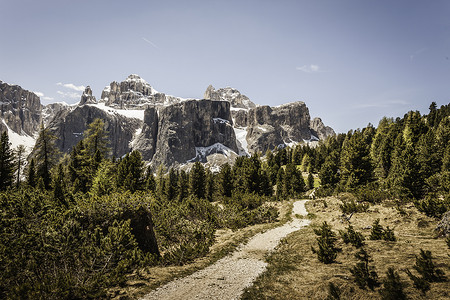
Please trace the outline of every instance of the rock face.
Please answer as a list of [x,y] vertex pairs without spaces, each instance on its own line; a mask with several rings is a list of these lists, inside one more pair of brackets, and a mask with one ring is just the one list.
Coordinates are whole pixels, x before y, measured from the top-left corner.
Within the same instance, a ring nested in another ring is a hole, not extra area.
[[295,102],[275,107],[261,106],[245,111],[240,111],[235,114],[235,121],[237,126],[243,127],[247,127],[247,134],[246,139],[248,146],[248,152],[253,153],[258,151],[264,153],[266,150],[295,143],[301,142],[304,140],[309,140],[314,133],[310,130],[310,118],[309,111],[304,102]]
[[[23,89],[19,86],[15,85],[10,85],[1,81],[0,82],[0,116],[10,129],[19,134],[33,135],[39,128],[41,120],[41,116],[42,106],[40,102],[40,98],[35,94],[29,91]],[[0,121],[0,126],[2,131],[6,129],[5,125]]]
[[97,103],[96,97],[92,96],[92,91],[90,87],[91,86],[87,86],[81,97],[80,103],[78,104],[82,105],[87,104],[92,104]]
[[143,79],[137,75],[132,74],[124,81],[119,83],[114,81],[102,91],[101,97],[100,101],[104,102],[108,106],[121,109],[145,109],[146,106],[150,104],[155,105],[167,105],[179,102],[181,100],[176,97],[166,95],[158,92],[154,89]]
[[320,140],[324,140],[325,139],[329,136],[335,135],[335,131],[330,127],[329,126],[325,126],[321,119],[317,117],[310,121],[310,127],[314,135],[320,139]]
[[[87,126],[98,117],[105,122],[113,155],[119,158],[132,150],[140,150],[144,160],[151,162],[154,167],[162,164],[168,167],[195,161],[222,162],[233,159],[238,155],[252,154],[256,152],[265,153],[266,150],[324,138],[335,133],[332,129],[324,125],[319,117],[311,120],[308,109],[304,102],[296,102],[274,107],[255,105],[249,98],[232,88],[221,88],[216,90],[211,86],[207,87],[204,100],[188,100],[166,95],[155,90],[144,80],[135,74],[119,83],[115,81],[103,90],[101,99],[97,101],[90,87],[86,87],[78,104],[70,105],[63,103],[48,104],[43,110],[38,96],[17,86],[6,84],[0,81],[0,107],[1,111],[0,130],[9,128],[19,134],[27,134],[28,144],[33,144],[33,136],[39,129],[41,121],[58,137],[56,144],[62,152],[69,152],[82,138]],[[16,140],[24,139],[20,136]]]
[[[202,158],[197,152],[207,147],[220,144],[236,152],[238,151],[231,118],[230,107],[230,103],[222,101],[200,100],[190,100],[161,108],[158,115],[154,108],[150,108],[145,111],[144,124],[144,128],[138,140],[144,139],[150,142],[156,135],[156,143],[142,143],[150,146],[142,150],[142,146],[136,148],[144,153],[144,159],[151,159],[153,165],[165,164],[166,165],[180,164]],[[154,153],[153,157],[147,156],[152,154]]]
[[255,108],[256,106],[247,96],[243,95],[237,90],[229,87],[221,88],[216,91],[212,85],[209,85],[204,94],[204,99],[207,99],[219,101],[226,101],[230,102],[233,108],[239,108],[246,109]]
[[56,141],[56,146],[63,152],[70,152],[75,145],[83,138],[83,134],[89,124],[93,122],[97,118],[102,119],[105,123],[109,138],[112,154],[116,157],[121,157],[130,151],[130,143],[137,129],[142,126],[142,122],[137,119],[127,118],[121,115],[109,113],[94,106],[86,105],[81,105],[72,110],[61,110],[53,119],[48,126],[53,134],[59,138]]

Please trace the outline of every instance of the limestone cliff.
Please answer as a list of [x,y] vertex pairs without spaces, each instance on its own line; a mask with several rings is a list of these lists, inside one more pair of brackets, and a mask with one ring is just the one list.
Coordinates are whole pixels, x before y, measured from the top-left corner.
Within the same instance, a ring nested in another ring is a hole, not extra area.
[[17,85],[10,85],[1,81],[0,82],[0,118],[4,120],[0,123],[1,131],[6,130],[3,122],[13,131],[18,134],[26,134],[32,136],[39,128],[41,120],[41,116],[42,106],[40,102],[40,98],[34,93],[23,89]]

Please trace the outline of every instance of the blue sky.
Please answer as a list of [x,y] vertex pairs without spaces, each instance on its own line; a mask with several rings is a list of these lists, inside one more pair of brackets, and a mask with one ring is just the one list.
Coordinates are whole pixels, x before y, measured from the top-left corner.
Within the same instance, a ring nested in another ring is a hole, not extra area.
[[100,98],[101,90],[112,81],[122,81],[130,74],[138,74],[160,92],[186,98],[201,98],[209,83],[217,88],[229,86],[236,88],[257,104],[277,105],[294,101],[305,101],[312,117],[320,116],[326,124],[341,132],[364,127],[370,122],[376,125],[382,116],[397,117],[412,109],[427,113],[430,102],[435,101],[440,105],[450,103],[450,1],[383,1],[347,0],[315,1],[245,1],[138,1],[0,0],[0,79],[40,93],[43,104],[59,101],[74,103],[78,101],[84,86],[90,85],[96,97]]

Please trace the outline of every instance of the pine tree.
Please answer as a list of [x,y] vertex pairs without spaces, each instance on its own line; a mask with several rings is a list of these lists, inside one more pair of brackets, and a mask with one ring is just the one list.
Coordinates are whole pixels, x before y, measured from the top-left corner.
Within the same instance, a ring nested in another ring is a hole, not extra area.
[[389,267],[386,273],[386,277],[383,281],[383,288],[379,291],[383,300],[406,300],[407,298],[403,290],[403,286],[398,273],[391,267]]
[[12,150],[10,148],[10,144],[8,135],[6,131],[1,134],[0,143],[0,191],[5,190],[11,186],[13,181],[13,172],[14,164],[13,162],[14,158]]
[[316,239],[318,243],[318,249],[312,248],[313,253],[317,254],[319,261],[320,261],[326,264],[329,264],[334,262],[336,258],[338,253],[342,250],[335,245],[337,241],[336,234],[331,230],[331,226],[326,223],[328,222],[323,222],[322,226],[318,229],[314,229],[314,233],[318,236]]
[[383,228],[380,224],[380,219],[376,219],[373,224],[372,226],[370,238],[372,240],[381,240],[383,237],[384,230]]
[[147,191],[155,193],[156,191],[156,184],[155,177],[153,174],[151,166],[148,166],[146,173],[146,180],[145,178],[146,189]]
[[314,178],[311,172],[308,174],[307,183],[307,189],[310,190],[314,188]]
[[22,170],[25,160],[25,152],[26,150],[24,145],[20,145],[16,148],[15,153],[15,157],[16,171],[17,175],[16,176],[16,187],[17,189],[20,185],[20,179]]
[[175,168],[171,168],[168,175],[166,185],[166,191],[165,189],[167,199],[170,201],[174,200],[176,198],[178,191],[178,172],[173,169]]
[[84,142],[85,146],[91,157],[98,156],[97,161],[100,157],[100,160],[106,158],[110,150],[108,147],[109,142],[108,139],[108,133],[105,129],[105,124],[102,119],[96,118],[93,122],[88,125],[88,127],[84,133]]
[[57,169],[57,173],[55,175],[53,179],[53,198],[61,204],[67,207],[69,205],[68,204],[65,199],[65,193],[66,189],[65,180],[65,175],[64,173],[62,164],[59,164]]
[[427,252],[420,248],[420,255],[416,257],[416,262],[413,267],[423,278],[429,282],[441,282],[446,281],[446,277],[444,272],[440,269],[436,268],[435,264],[434,264],[431,252],[427,250]]
[[233,189],[233,179],[231,166],[227,163],[226,163],[221,166],[221,168],[218,177],[220,194],[226,197],[231,197]]
[[189,193],[189,175],[183,170],[181,170],[179,175],[178,182],[178,199],[180,202],[184,199],[188,197]]
[[205,192],[206,178],[205,171],[203,165],[199,162],[195,162],[189,174],[189,190],[190,194],[195,196],[198,198],[205,198]]
[[282,200],[286,195],[283,194],[284,178],[285,176],[284,171],[282,167],[280,167],[277,173],[276,188],[276,194],[277,200]]
[[27,184],[32,187],[35,187],[36,185],[35,163],[34,159],[31,159],[28,169],[27,180]]
[[39,135],[36,142],[33,152],[35,160],[36,166],[36,176],[42,178],[44,185],[45,189],[49,190],[51,182],[51,176],[50,171],[52,167],[56,164],[59,154],[59,150],[56,148],[55,143],[56,137],[52,134],[48,128],[44,128],[43,124],[41,124]]
[[135,150],[128,154],[119,162],[117,170],[117,186],[129,191],[134,192],[143,188],[143,164],[142,157],[139,151]]
[[371,258],[367,252],[364,248],[360,248],[360,250],[354,255],[359,261],[350,271],[354,277],[355,282],[360,288],[365,289],[367,285],[372,291],[373,289],[379,285],[378,276],[373,266],[369,266],[369,262],[371,261]]

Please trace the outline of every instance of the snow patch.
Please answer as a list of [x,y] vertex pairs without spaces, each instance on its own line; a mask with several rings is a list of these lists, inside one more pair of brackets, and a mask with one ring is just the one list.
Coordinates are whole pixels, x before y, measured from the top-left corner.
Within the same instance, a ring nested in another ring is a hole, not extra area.
[[229,124],[231,123],[227,120],[220,118],[213,118],[213,122],[216,123],[225,124]]
[[25,147],[25,155],[28,156],[28,155],[32,150],[35,144],[36,140],[35,138],[24,133],[23,134],[19,134],[14,131],[2,120],[2,123],[6,126],[8,134],[8,137],[11,144],[11,149],[15,149],[16,147],[20,145],[24,145]]
[[220,143],[216,143],[212,145],[205,147],[195,147],[196,151],[196,156],[193,158],[186,162],[205,161],[207,155],[219,153],[229,157],[234,151]]
[[249,155],[248,144],[246,139],[247,133],[247,127],[238,128],[234,127],[236,128],[233,128],[235,132],[236,139],[238,143],[239,154],[240,156]]
[[138,119],[142,121],[144,120],[144,110],[136,110],[116,109],[105,105],[105,103],[97,103],[95,104],[87,104],[87,105],[96,107],[110,114],[118,114],[124,116],[128,118],[133,118]]

